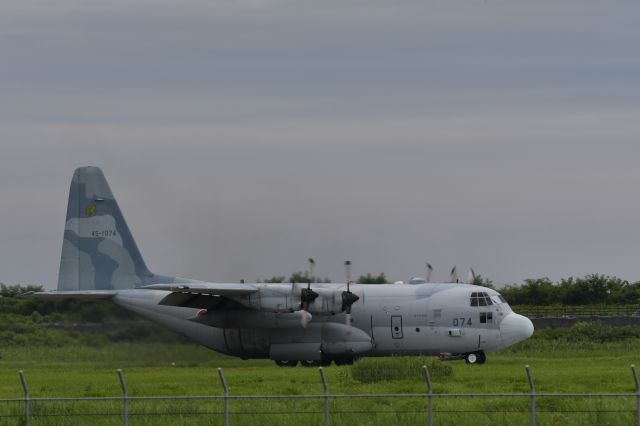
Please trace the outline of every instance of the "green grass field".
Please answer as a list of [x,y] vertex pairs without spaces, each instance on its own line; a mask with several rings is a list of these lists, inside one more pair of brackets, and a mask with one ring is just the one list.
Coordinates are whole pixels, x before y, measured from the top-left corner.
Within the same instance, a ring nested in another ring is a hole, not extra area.
[[[246,361],[224,356],[195,345],[148,343],[112,343],[97,347],[82,346],[60,347],[6,347],[0,349],[0,398],[22,398],[18,369],[24,371],[32,397],[83,397],[122,396],[116,369],[124,370],[129,396],[223,395],[216,368],[222,367],[232,395],[282,395],[323,394],[318,368],[278,368],[270,360]],[[530,365],[538,392],[569,393],[607,393],[636,392],[630,364],[640,364],[640,339],[611,343],[538,341],[526,342],[503,353],[489,354],[487,364],[471,366],[459,361],[444,363],[451,368],[450,375],[434,374],[433,387],[436,394],[463,393],[505,393],[530,391],[523,366]],[[600,398],[539,398],[537,402],[539,424],[577,425],[588,424],[634,424],[636,398]],[[454,425],[511,425],[528,424],[529,398],[450,398],[434,397],[434,417],[436,424]],[[358,399],[332,399],[330,403],[332,424],[426,424],[426,400],[422,398]],[[322,399],[258,400],[231,400],[231,424],[324,424]],[[130,401],[131,424],[223,424],[222,400],[181,401]],[[33,402],[31,424],[121,424],[122,401],[92,402]],[[331,394],[422,393],[427,390],[419,370],[413,377],[397,380],[362,382],[354,378],[352,366],[324,368]],[[418,370],[423,361],[413,358],[365,359],[358,368],[385,368],[401,371],[409,368]],[[0,424],[22,424],[24,403],[1,403],[0,408]],[[434,363],[433,358],[424,357],[424,363]]]

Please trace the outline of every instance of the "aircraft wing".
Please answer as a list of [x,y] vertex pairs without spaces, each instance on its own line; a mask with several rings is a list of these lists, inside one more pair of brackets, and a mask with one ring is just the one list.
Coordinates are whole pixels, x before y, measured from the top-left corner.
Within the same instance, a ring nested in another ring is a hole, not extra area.
[[216,296],[241,296],[250,294],[258,291],[258,288],[250,284],[241,284],[233,283],[229,284],[225,283],[192,283],[182,284],[173,283],[169,284],[154,284],[141,287],[144,289],[161,290],[180,293],[188,293],[209,295]]
[[19,295],[22,297],[32,298],[37,300],[54,301],[70,299],[83,300],[108,300],[115,296],[118,290],[86,290],[84,291],[61,291],[39,292],[29,292]]

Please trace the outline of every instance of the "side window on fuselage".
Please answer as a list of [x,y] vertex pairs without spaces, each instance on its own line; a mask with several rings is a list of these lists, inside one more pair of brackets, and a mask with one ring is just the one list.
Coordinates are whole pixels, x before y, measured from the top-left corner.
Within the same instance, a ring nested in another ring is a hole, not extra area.
[[493,322],[493,313],[491,312],[481,312],[480,315],[480,323],[492,324]]

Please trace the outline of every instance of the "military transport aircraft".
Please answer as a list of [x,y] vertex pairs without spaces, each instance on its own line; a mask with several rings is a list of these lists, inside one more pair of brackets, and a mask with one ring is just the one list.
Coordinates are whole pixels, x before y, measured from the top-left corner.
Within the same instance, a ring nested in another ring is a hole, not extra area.
[[30,293],[29,297],[46,300],[74,299],[110,301],[141,315],[216,351],[243,358],[271,358],[278,366],[310,365],[347,364],[359,357],[395,355],[436,355],[443,359],[464,359],[470,364],[486,362],[485,352],[504,348],[532,336],[533,326],[529,319],[513,312],[500,294],[492,289],[474,285],[451,283],[428,283],[424,280],[404,285],[389,284],[371,285],[306,283],[275,284],[259,283],[213,283],[154,274],[147,267],[101,170],[96,167],[81,167],[74,172],[70,189],[57,291]]

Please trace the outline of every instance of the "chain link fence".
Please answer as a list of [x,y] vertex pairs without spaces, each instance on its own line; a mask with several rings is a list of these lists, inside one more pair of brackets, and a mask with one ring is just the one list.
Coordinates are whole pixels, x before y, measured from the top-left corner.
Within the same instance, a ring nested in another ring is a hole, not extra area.
[[[640,426],[640,384],[636,368],[632,364],[631,369],[636,392],[620,393],[553,393],[537,392],[530,367],[524,366],[530,392],[494,393],[434,393],[428,367],[422,366],[425,393],[332,394],[322,367],[318,369],[323,388],[323,394],[255,395],[231,395],[222,369],[217,369],[223,395],[183,396],[132,396],[128,394],[124,373],[117,369],[122,394],[114,397],[31,397],[25,374],[19,371],[23,392],[22,398],[0,399],[0,424],[32,425],[49,424],[91,424],[95,426],[103,424],[157,424],[164,423],[232,425],[241,424],[306,424],[310,425],[353,424],[425,424],[430,426],[444,424],[471,424],[476,426],[484,424],[633,424]],[[361,401],[370,402],[362,406]]]

